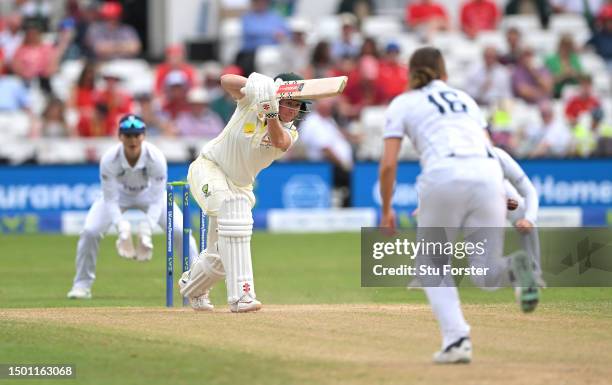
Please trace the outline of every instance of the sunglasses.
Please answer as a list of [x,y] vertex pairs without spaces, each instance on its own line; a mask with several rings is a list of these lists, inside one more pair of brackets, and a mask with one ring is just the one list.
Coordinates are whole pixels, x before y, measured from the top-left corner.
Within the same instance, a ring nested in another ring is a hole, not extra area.
[[134,128],[140,130],[145,128],[145,124],[143,121],[132,116],[127,119],[126,119],[120,123],[119,127],[123,130],[128,130],[132,128]]

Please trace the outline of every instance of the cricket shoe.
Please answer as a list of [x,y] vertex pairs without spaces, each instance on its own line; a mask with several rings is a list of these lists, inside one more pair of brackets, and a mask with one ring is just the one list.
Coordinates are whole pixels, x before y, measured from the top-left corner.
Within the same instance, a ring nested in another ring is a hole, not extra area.
[[230,310],[235,313],[254,312],[260,310],[262,307],[262,303],[256,299],[251,296],[250,293],[247,293],[241,297],[237,302],[230,304]]
[[70,290],[67,294],[67,298],[72,299],[91,299],[92,297],[91,290],[87,288],[75,287]]
[[209,296],[210,290],[207,290],[206,293],[198,297],[189,298],[190,303],[193,310],[198,311],[212,311],[214,310],[214,306],[211,302],[209,298]]
[[[209,299],[210,289],[205,291],[205,293],[199,296],[195,297],[190,297],[189,300],[191,306],[193,310],[200,311],[210,311],[214,310],[214,306]],[[182,275],[178,283],[179,287],[182,291],[189,281],[190,277],[190,272],[186,270]]]
[[533,265],[529,256],[524,251],[520,250],[510,255],[511,263],[512,277],[514,278],[515,290],[515,295],[520,305],[523,312],[528,313],[534,311],[539,301],[539,285],[534,274]]
[[434,353],[433,359],[434,363],[439,364],[458,364],[462,363],[466,364],[471,362],[472,356],[472,346],[469,337],[463,337],[455,342],[449,345],[443,350]]

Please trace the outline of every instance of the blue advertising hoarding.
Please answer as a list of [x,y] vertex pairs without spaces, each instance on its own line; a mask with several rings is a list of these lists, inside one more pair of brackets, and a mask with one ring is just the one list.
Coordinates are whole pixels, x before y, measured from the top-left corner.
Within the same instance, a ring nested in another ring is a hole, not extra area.
[[[15,232],[57,232],[62,230],[62,213],[68,211],[86,211],[100,194],[99,173],[99,165],[29,166],[0,166],[0,233]],[[258,177],[255,187],[257,202],[254,212],[257,227],[266,227],[266,210],[273,208],[330,208],[332,170],[328,164],[318,163],[277,163],[262,172]],[[185,180],[189,164],[170,164],[168,171],[170,180]]]
[[[539,194],[541,207],[581,207],[583,214],[583,223],[596,225],[607,224],[608,211],[612,206],[612,159],[593,159],[585,160],[578,159],[574,160],[525,160],[519,162],[535,186]],[[352,183],[353,205],[359,207],[380,207],[380,200],[378,180],[378,163],[360,163],[355,166]],[[394,206],[404,220],[411,220],[409,213],[417,207],[416,178],[421,170],[417,162],[402,162],[398,167],[396,188],[394,194]]]

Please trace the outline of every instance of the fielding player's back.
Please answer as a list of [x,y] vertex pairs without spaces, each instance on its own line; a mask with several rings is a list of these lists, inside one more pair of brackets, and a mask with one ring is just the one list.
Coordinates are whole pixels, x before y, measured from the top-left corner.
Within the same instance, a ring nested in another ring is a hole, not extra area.
[[434,80],[422,88],[405,93],[395,98],[390,105],[387,112],[387,123],[385,129],[384,137],[400,137],[406,134],[412,141],[419,154],[421,166],[425,168],[430,167],[438,161],[450,156],[487,156],[486,148],[488,143],[484,130],[486,122],[479,108],[472,98],[462,91],[451,87],[441,80]]

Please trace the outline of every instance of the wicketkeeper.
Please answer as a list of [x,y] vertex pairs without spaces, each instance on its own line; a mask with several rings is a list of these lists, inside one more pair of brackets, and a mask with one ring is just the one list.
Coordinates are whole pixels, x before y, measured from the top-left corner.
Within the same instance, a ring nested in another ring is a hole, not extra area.
[[[76,273],[72,288],[67,295],[69,299],[91,299],[91,288],[96,277],[95,272],[100,239],[113,224],[118,228],[118,238],[116,244],[119,255],[126,258],[146,261],[152,258],[153,246],[151,235],[153,227],[157,224],[164,229],[166,225],[166,217],[164,208],[166,204],[165,188],[167,179],[167,162],[162,152],[152,144],[144,140],[146,125],[139,116],[127,114],[119,123],[119,143],[107,151],[102,157],[100,164],[100,174],[102,194],[93,204],[88,213],[78,242],[76,261]],[[142,210],[147,217],[139,224],[137,242],[133,242],[130,222],[122,219],[122,212],[130,209]],[[182,214],[175,202],[174,210],[175,214],[174,228],[175,243],[182,247]],[[194,258],[198,255],[195,239],[190,237],[190,258]]]
[[232,312],[258,311],[262,305],[256,298],[250,247],[253,223],[251,210],[255,203],[253,183],[258,173],[284,154],[297,141],[298,133],[292,122],[305,110],[305,102],[298,100],[277,100],[276,90],[280,81],[301,80],[300,76],[291,73],[277,75],[275,79],[253,72],[248,78],[236,75],[224,75],[221,79],[221,85],[237,102],[237,109],[221,134],[203,147],[199,156],[190,166],[188,176],[192,196],[208,216],[208,228],[207,249],[195,260],[190,271],[184,273],[179,282],[181,294],[189,298],[194,310],[213,310],[208,294],[213,285],[225,277],[228,303]]

